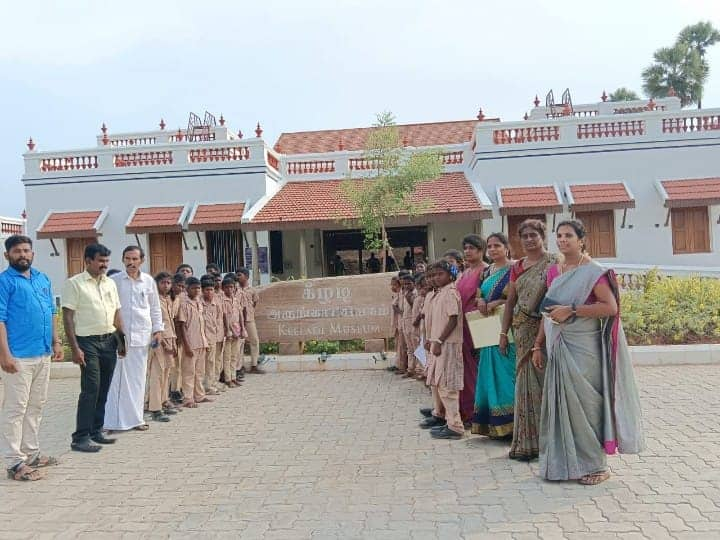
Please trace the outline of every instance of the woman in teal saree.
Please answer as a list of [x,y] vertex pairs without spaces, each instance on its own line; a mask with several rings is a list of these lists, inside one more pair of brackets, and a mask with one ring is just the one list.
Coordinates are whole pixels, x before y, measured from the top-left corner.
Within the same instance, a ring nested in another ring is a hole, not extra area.
[[[473,434],[485,435],[491,438],[505,438],[513,434],[515,380],[515,345],[510,343],[504,356],[497,345],[480,348],[478,352],[478,373],[475,394],[474,412],[471,430]],[[493,233],[487,237],[487,253],[493,262],[484,272],[478,294],[478,311],[487,315],[505,304],[512,262],[508,257],[509,245],[507,238],[501,233]]]

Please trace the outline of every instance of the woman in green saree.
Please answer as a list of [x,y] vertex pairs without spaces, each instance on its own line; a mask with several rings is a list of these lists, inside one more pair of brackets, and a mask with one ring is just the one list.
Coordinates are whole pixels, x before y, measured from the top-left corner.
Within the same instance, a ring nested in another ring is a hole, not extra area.
[[[473,419],[471,430],[473,434],[485,435],[491,438],[504,438],[513,433],[514,394],[515,390],[515,344],[508,344],[506,354],[502,354],[497,345],[484,347],[478,350],[478,368]],[[491,314],[506,302],[511,268],[513,261],[509,259],[509,242],[503,233],[492,233],[487,238],[487,254],[493,263],[484,270],[477,297],[477,309],[484,315]]]
[[532,364],[530,360],[535,341],[542,319],[538,309],[547,289],[546,282],[547,269],[556,262],[555,256],[548,253],[544,244],[546,232],[545,223],[536,219],[527,219],[520,224],[518,231],[525,256],[511,267],[510,282],[499,345],[499,349],[502,354],[507,354],[509,344],[507,334],[512,323],[513,334],[516,350],[516,371],[513,438],[509,454],[510,459],[530,461],[537,458],[539,454],[539,426],[544,372]]

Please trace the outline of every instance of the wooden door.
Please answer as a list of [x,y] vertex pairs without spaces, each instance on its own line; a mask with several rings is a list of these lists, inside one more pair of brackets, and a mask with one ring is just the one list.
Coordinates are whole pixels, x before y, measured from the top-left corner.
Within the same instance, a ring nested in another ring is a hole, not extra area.
[[586,242],[586,250],[592,257],[599,258],[612,258],[616,257],[615,235],[614,210],[602,211],[577,213],[577,218],[582,221],[585,226],[587,235]]
[[545,223],[546,221],[546,216],[544,215],[513,215],[507,216],[508,228],[508,239],[510,243],[511,257],[515,259],[518,259],[524,256],[524,254],[518,233],[518,226],[524,221],[528,219],[537,219]]
[[174,273],[179,265],[183,263],[183,250],[182,233],[153,233],[149,235],[150,271],[153,275],[163,271]]
[[709,216],[707,207],[692,207],[688,208],[675,208],[671,209],[671,218],[673,250],[673,254],[682,254],[710,252]]
[[86,246],[97,242],[97,238],[69,238],[65,239],[66,246],[67,268],[67,274],[69,278],[84,271],[84,251]]

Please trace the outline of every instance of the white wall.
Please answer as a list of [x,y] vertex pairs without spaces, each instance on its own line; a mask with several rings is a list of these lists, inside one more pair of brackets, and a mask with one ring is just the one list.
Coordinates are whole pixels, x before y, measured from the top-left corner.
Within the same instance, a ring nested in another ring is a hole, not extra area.
[[[692,266],[720,266],[720,227],[717,223],[720,213],[720,206],[710,207],[710,231],[712,252],[703,254],[673,255],[671,226],[664,227],[667,211],[655,184],[656,180],[720,177],[720,154],[717,147],[720,143],[709,140],[703,146],[688,147],[685,141],[659,144],[660,148],[653,148],[649,145],[608,145],[598,148],[547,149],[542,151],[522,150],[477,154],[478,160],[468,175],[474,182],[478,182],[493,202],[494,219],[484,221],[483,229],[486,234],[494,230],[501,230],[501,220],[497,207],[496,192],[497,186],[519,186],[557,183],[564,193],[564,183],[608,183],[625,181],[636,200],[636,208],[628,210],[627,224],[633,226],[621,229],[622,211],[615,211],[616,241],[616,258],[606,261],[617,264],[638,264]],[[556,216],[557,221],[571,217],[569,213]],[[556,249],[554,242],[550,240],[550,249]],[[548,224],[553,222],[550,214]]]
[[[216,202],[255,201],[265,193],[266,179],[264,172],[247,174],[232,174],[193,176],[182,176],[174,178],[151,178],[124,180],[120,181],[102,177],[89,183],[86,179],[64,178],[57,180],[34,179],[26,182],[26,202],[28,213],[28,233],[34,239],[38,227],[48,211],[94,210],[109,207],[108,215],[101,228],[100,242],[108,246],[113,252],[111,263],[112,267],[121,268],[120,253],[125,246],[136,243],[134,235],[125,235],[125,226],[135,206],[148,206],[192,204],[197,201],[207,203]],[[51,256],[52,248],[49,240],[37,240],[35,244],[35,266],[50,275],[56,295],[66,277],[66,262],[65,241],[55,240],[60,256]],[[189,250],[184,250],[184,261],[192,266],[197,274],[203,273],[207,261],[205,249],[200,249],[195,232],[185,232]],[[259,246],[267,246],[267,233],[258,233]],[[147,235],[139,235],[143,248],[147,250]],[[201,235],[205,247],[205,237]],[[144,270],[149,271],[149,263]]]

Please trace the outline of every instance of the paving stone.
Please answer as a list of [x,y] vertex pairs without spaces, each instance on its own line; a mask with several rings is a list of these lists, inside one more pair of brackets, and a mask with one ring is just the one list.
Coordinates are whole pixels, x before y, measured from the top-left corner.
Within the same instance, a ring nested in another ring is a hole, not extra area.
[[73,430],[78,380],[52,379],[41,434],[44,451],[60,457],[60,465],[47,471],[47,479],[27,485],[0,479],[0,538],[119,538],[123,540],[184,538],[303,539],[469,539],[544,540],[720,538],[720,402],[716,396],[720,373],[710,366],[666,366],[638,368],[648,449],[640,456],[613,456],[608,459],[613,475],[610,481],[589,488],[573,482],[544,482],[537,477],[538,465],[507,460],[507,444],[472,436],[457,442],[435,441],[417,427],[417,408],[429,405],[429,394],[422,385],[381,372],[280,373],[248,378],[242,388],[224,393],[215,403],[179,414],[168,424],[152,424],[149,432],[120,434],[118,443],[94,455],[69,453],[69,435]]

